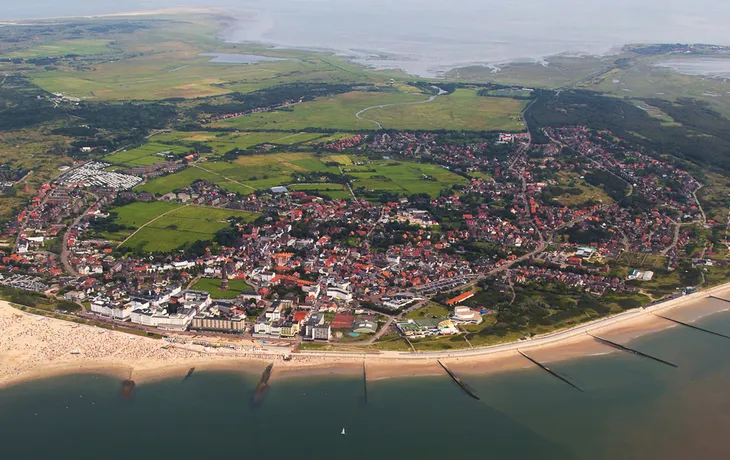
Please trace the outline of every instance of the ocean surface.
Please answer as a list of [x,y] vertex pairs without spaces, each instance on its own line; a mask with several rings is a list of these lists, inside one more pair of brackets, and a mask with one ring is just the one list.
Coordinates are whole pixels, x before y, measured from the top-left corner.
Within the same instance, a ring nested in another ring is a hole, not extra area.
[[[479,377],[461,376],[482,400],[470,399],[446,376],[369,381],[366,401],[362,378],[331,375],[284,380],[272,378],[266,398],[257,406],[250,402],[258,375],[195,372],[188,380],[174,379],[138,385],[130,399],[120,397],[120,380],[102,376],[78,375],[33,382],[0,391],[0,459],[199,459],[204,458],[319,459],[432,459],[483,458],[516,459],[710,459],[730,457],[730,403],[730,340],[680,326],[632,341],[631,346],[679,365],[677,369],[626,353],[614,353],[549,364],[554,370],[571,379],[586,392],[579,392],[532,365],[518,371]],[[697,324],[719,332],[730,333],[730,313],[726,312],[701,319]],[[544,361],[550,360],[547,350],[531,354]]]
[[361,62],[377,67],[397,67],[416,75],[436,75],[447,69],[473,64],[497,64],[514,61],[537,61],[554,54],[601,54],[613,51],[628,43],[673,43],[678,42],[709,43],[730,45],[730,29],[726,26],[730,11],[730,2],[723,0],[590,0],[524,0],[518,3],[499,0],[287,0],[127,0],[78,0],[70,3],[53,0],[34,0],[23,2],[0,1],[0,19],[21,19],[89,15],[181,6],[216,7],[224,9],[238,18],[237,24],[225,33],[228,40],[240,42],[262,42],[279,46],[330,50],[355,57]]

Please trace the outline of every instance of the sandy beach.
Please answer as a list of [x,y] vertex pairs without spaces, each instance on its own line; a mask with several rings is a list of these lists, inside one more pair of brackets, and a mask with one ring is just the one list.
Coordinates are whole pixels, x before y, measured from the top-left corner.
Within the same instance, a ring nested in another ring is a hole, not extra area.
[[592,339],[586,331],[623,344],[642,335],[677,326],[655,315],[664,314],[687,323],[730,308],[730,303],[707,296],[730,298],[730,283],[712,289],[661,303],[645,309],[633,310],[574,328],[520,342],[484,348],[427,353],[386,352],[369,354],[306,351],[293,354],[291,361],[285,361],[282,349],[246,352],[172,344],[168,342],[30,314],[14,308],[3,300],[0,304],[0,388],[31,380],[67,374],[84,373],[107,374],[141,383],[168,378],[182,378],[192,366],[196,371],[261,372],[268,363],[276,362],[272,379],[320,375],[361,375],[364,361],[369,380],[399,377],[439,375],[443,373],[436,360],[441,359],[457,372],[467,374],[487,374],[533,366],[517,353],[517,348],[542,362],[548,362],[615,352]]

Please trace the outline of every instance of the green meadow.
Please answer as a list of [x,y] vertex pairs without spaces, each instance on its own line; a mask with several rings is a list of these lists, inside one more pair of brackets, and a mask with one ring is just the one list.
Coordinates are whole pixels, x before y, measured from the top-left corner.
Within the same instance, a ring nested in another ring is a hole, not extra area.
[[233,299],[245,292],[251,292],[255,289],[243,280],[237,279],[229,279],[228,284],[228,290],[221,290],[221,280],[216,278],[202,278],[192,286],[192,290],[200,290],[209,292],[213,299]]

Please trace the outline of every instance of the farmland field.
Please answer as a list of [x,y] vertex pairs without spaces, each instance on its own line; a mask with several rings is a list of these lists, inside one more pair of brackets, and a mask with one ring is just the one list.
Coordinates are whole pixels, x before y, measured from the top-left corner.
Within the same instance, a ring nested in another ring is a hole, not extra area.
[[202,278],[194,284],[192,288],[194,290],[208,291],[213,299],[232,299],[245,292],[249,292],[254,291],[254,288],[241,279],[229,279],[229,289],[224,291],[220,289],[221,285],[221,280],[216,278]]
[[352,92],[334,96],[320,98],[314,101],[304,102],[291,107],[287,110],[278,110],[250,115],[227,120],[214,124],[214,126],[233,127],[240,129],[278,129],[285,130],[294,129],[315,128],[349,130],[370,130],[377,127],[370,121],[356,119],[355,113],[368,107],[385,104],[422,101],[428,97],[423,94],[408,94],[394,91],[392,92]]
[[[201,241],[211,240],[217,231],[229,226],[227,219],[240,217],[246,220],[254,220],[258,214],[221,208],[214,208],[198,206],[182,206],[152,222],[140,230],[124,243],[125,248],[141,248],[147,251],[171,251],[185,244]],[[141,204],[154,205],[154,210],[159,211],[158,205],[162,203],[139,203]],[[160,213],[154,216],[151,220],[164,213]],[[149,211],[148,215],[153,212]]]
[[521,113],[528,101],[502,97],[483,97],[477,95],[476,90],[468,89],[458,89],[454,93],[438,97],[432,102],[425,104],[389,107],[374,109],[366,113],[367,118],[378,121],[386,129],[417,130],[435,130],[439,129],[456,130],[487,131],[497,130],[502,131],[524,131],[524,126],[521,119]]

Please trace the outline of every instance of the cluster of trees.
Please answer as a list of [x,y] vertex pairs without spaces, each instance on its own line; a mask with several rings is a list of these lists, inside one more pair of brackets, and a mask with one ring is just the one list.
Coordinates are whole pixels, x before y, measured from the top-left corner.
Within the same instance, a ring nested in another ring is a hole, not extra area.
[[116,222],[116,215],[111,215],[108,217],[98,217],[95,219],[90,220],[89,225],[91,230],[96,233],[115,233],[124,230],[132,230],[136,229]]
[[617,201],[621,200],[626,196],[626,192],[628,185],[626,182],[613,174],[605,170],[596,169],[584,175],[586,182],[594,186],[601,188],[612,198]]

